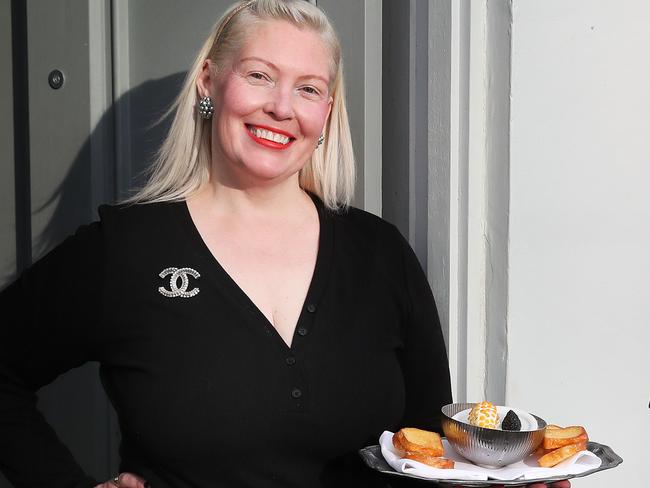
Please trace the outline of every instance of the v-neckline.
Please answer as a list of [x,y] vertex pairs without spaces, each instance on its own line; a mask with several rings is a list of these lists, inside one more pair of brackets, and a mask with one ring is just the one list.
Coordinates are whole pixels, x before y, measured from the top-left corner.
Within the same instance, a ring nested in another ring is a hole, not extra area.
[[253,315],[253,321],[262,325],[261,329],[265,334],[273,336],[285,350],[294,352],[303,347],[306,337],[311,336],[315,324],[314,317],[317,311],[332,268],[333,246],[333,221],[319,198],[308,192],[317,211],[319,222],[319,231],[317,255],[312,277],[306,295],[293,331],[291,345],[287,344],[278,331],[255,303],[219,262],[204,240],[193,219],[186,200],[179,202],[182,220],[196,248],[208,266],[209,271],[228,289],[237,301]]

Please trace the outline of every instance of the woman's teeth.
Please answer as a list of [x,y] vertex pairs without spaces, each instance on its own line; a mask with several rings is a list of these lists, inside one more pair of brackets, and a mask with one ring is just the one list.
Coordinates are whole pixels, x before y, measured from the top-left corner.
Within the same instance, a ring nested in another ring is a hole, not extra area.
[[282,144],[286,144],[289,142],[290,138],[286,136],[279,134],[273,132],[268,130],[249,126],[248,129],[254,136],[272,141],[278,143]]

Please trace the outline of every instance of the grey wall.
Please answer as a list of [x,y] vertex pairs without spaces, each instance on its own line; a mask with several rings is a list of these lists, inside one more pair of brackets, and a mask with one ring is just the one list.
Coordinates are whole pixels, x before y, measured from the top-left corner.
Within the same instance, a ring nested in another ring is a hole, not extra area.
[[[166,131],[167,124],[151,125],[172,101],[201,42],[230,0],[193,0],[192,6],[172,0],[16,0],[0,2],[0,62],[14,68],[0,73],[0,279],[0,289],[33,260],[40,257],[80,225],[96,218],[96,205],[125,196],[141,179],[140,175]],[[427,37],[427,0],[318,0],[317,4],[329,14],[342,39],[350,117],[359,173],[356,205],[387,217],[409,238],[426,269],[429,252],[427,213],[428,146]],[[117,472],[119,435],[114,414],[97,380],[97,365],[91,364],[69,373],[40,391],[40,407],[85,469],[102,480]],[[55,68],[65,73],[64,87],[54,91],[48,84],[48,74]],[[24,94],[25,104],[13,105]],[[12,6],[14,14],[23,12],[11,23]],[[11,486],[0,478],[0,488]],[[22,53],[15,61],[12,52]]]
[[[0,221],[2,225],[2,232],[0,232],[0,284],[15,278],[16,268],[16,242],[15,221],[14,154],[13,145],[14,141],[13,120],[13,82],[11,69],[2,69],[0,73],[0,141],[0,186]],[[6,1],[0,3],[0,57],[5,67],[11,66],[12,52],[11,5]]]
[[383,1],[383,31],[382,152],[382,216],[397,226],[413,247],[423,267],[427,271],[437,304],[445,338],[449,337],[449,213],[450,102],[451,0],[420,0],[398,1]]

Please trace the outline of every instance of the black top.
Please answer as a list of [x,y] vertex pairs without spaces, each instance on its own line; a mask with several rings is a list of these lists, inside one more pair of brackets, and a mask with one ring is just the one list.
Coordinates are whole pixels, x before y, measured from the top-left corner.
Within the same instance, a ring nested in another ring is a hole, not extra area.
[[448,362],[434,302],[427,280],[412,250],[393,225],[358,209],[333,214],[314,198],[320,218],[319,249],[314,273],[290,348],[273,327],[213,257],[193,223],[185,202],[99,207],[100,221],[83,227],[37,263],[0,294],[0,467],[16,487],[93,487],[96,481],[84,474],[35,408],[35,391],[65,371],[89,361],[99,361],[101,381],[118,414],[122,434],[121,471],[137,472],[155,488],[216,487],[303,487],[384,486],[359,460],[356,450],[377,442],[382,431],[411,425],[439,431],[439,407],[451,401]]

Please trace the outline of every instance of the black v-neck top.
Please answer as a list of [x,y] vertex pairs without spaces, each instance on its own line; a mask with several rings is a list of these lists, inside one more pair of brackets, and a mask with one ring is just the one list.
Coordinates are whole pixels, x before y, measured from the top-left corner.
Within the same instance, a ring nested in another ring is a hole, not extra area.
[[434,301],[425,276],[411,248],[394,226],[357,208],[334,214],[314,198],[320,221],[319,249],[314,273],[290,347],[214,258],[194,225],[185,202],[100,207],[100,221],[84,227],[24,273],[0,295],[0,468],[17,487],[92,488],[97,482],[81,470],[36,409],[34,391],[66,371],[89,361],[99,361],[101,381],[117,412],[122,433],[121,470],[140,474],[155,488],[236,487],[300,487],[387,486],[387,482],[362,465],[356,451],[377,442],[382,431],[408,426],[439,430],[439,408],[452,400],[447,359]]
[[[292,341],[292,347],[302,341],[296,341],[296,336],[306,335],[304,332],[314,316],[312,309],[324,290],[332,264],[333,238],[332,220],[324,212],[324,208],[318,198],[310,194],[318,211],[318,216],[320,225],[317,257],[315,267],[306,296],[304,305],[295,328]],[[248,296],[229,275],[214,256],[208,247],[194,224],[186,203],[178,206],[180,217],[179,221],[184,227],[188,237],[192,239],[197,250],[201,252],[206,268],[213,274],[214,278],[222,282],[224,286],[230,289],[234,299],[239,300],[242,308],[248,309],[251,314],[255,315],[260,324],[264,324],[265,328],[288,348],[285,342],[265,316]]]

